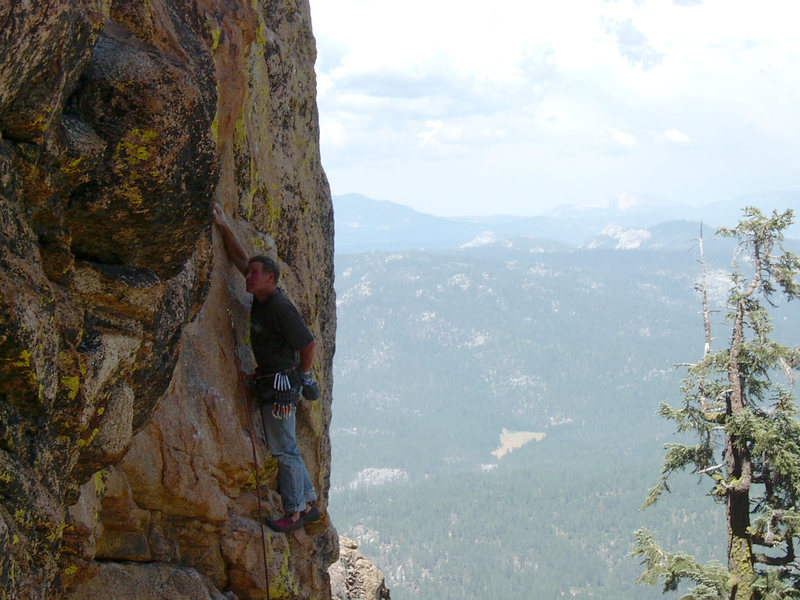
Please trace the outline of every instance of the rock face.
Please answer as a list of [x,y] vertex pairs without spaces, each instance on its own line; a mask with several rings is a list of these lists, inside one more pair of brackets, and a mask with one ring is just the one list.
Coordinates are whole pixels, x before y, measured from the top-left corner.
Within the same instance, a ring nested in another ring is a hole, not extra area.
[[[211,217],[212,202],[222,203],[240,237],[255,252],[273,255],[283,267],[282,285],[318,338],[315,372],[323,397],[299,408],[297,439],[325,509],[330,469],[329,428],[335,324],[332,204],[319,156],[314,71],[315,49],[307,0],[0,0],[0,237],[0,588],[3,598],[262,598],[266,596],[258,505],[271,517],[281,514],[275,463],[264,446],[257,412],[243,404],[235,364],[235,344],[247,369],[253,365],[246,342],[249,300],[240,274],[229,263]],[[265,532],[271,598],[330,598],[327,567],[338,557],[338,536],[327,518],[292,535]],[[256,472],[249,432],[255,432]]]
[[385,577],[378,568],[358,551],[356,543],[352,540],[344,537],[340,537],[340,559],[329,568],[332,596],[334,600],[390,600],[390,593],[385,583]]

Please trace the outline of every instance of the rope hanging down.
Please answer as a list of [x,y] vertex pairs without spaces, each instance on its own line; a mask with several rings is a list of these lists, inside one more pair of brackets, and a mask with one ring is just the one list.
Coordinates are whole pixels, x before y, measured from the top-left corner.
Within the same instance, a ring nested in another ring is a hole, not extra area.
[[227,311],[230,322],[233,340],[234,352],[238,377],[238,385],[239,393],[245,413],[246,414],[253,456],[253,463],[255,482],[255,487],[258,510],[258,519],[260,526],[262,555],[266,586],[266,600],[271,600],[270,591],[270,583],[266,552],[266,540],[262,510],[262,505],[260,493],[260,482],[259,467],[257,455],[252,417],[247,402],[245,381],[242,370],[241,363],[236,336],[236,331],[231,310]]

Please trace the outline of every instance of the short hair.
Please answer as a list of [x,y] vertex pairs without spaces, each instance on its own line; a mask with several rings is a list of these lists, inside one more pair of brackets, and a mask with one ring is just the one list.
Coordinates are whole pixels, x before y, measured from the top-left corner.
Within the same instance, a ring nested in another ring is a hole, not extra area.
[[248,264],[255,262],[262,264],[262,270],[265,274],[274,273],[274,281],[277,285],[280,275],[280,269],[276,261],[264,255],[255,255],[249,259]]

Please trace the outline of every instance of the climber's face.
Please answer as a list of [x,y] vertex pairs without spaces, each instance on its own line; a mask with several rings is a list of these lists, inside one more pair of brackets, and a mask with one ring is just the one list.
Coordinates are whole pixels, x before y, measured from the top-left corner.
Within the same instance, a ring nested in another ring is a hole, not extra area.
[[259,301],[263,301],[273,293],[275,288],[275,274],[270,272],[265,274],[262,263],[254,261],[249,263],[245,272],[246,284],[246,290],[254,295]]

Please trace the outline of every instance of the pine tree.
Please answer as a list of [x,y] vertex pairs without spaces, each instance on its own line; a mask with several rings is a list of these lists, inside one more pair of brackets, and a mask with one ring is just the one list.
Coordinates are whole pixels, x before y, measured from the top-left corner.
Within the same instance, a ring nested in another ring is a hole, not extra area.
[[694,444],[668,444],[661,479],[649,494],[642,508],[654,503],[668,488],[668,478],[677,471],[689,469],[712,482],[711,494],[725,509],[727,529],[727,566],[714,562],[702,565],[686,554],[663,552],[648,531],[638,530],[633,555],[641,556],[646,570],[638,581],[652,585],[663,579],[663,592],[676,591],[681,581],[694,584],[681,598],[687,600],[772,600],[800,597],[800,569],[795,550],[800,531],[800,423],[796,417],[797,410],[791,389],[779,383],[785,374],[792,385],[794,372],[800,368],[800,349],[784,346],[773,339],[769,309],[780,295],[789,300],[798,297],[800,286],[794,281],[800,269],[800,259],[783,247],[784,231],[792,222],[792,210],[766,217],[757,209],[748,206],[736,228],[723,228],[717,233],[738,240],[738,253],[733,265],[727,315],[731,333],[727,349],[713,351],[704,262],[701,245],[703,311],[706,341],[703,359],[689,366],[682,387],[683,403],[675,408],[662,404],[658,413],[677,424],[677,431],[692,440]]

